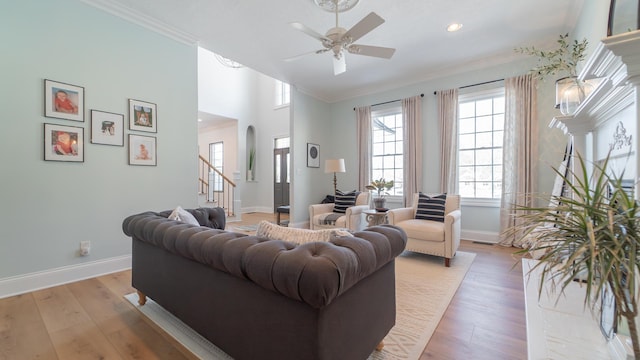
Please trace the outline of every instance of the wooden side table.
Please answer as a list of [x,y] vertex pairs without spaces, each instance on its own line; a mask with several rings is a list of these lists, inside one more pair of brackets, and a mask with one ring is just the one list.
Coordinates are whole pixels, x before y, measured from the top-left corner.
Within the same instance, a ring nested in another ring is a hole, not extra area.
[[388,223],[387,218],[387,213],[385,212],[379,212],[374,209],[370,209],[368,210],[364,210],[363,213],[365,214],[367,222],[368,222],[368,226],[373,226],[377,225],[386,224]]

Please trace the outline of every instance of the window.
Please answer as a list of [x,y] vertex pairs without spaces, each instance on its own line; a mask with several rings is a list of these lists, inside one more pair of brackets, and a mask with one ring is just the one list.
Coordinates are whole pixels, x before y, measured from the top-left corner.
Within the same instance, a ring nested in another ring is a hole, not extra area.
[[460,196],[468,198],[493,199],[500,199],[502,187],[502,155],[505,105],[504,88],[491,90],[459,96],[458,150],[459,182]]
[[289,84],[283,82],[278,80],[276,80],[276,90],[275,92],[276,96],[275,103],[276,107],[285,106],[289,104],[290,102],[290,88]]
[[371,180],[383,178],[388,181],[393,179],[394,183],[394,187],[387,192],[391,195],[396,195],[401,196],[403,193],[403,124],[402,111],[400,107],[395,107],[384,110],[376,111],[372,111],[372,145]]
[[[281,183],[282,179],[282,167],[285,167],[286,174],[286,179],[283,180],[287,183],[291,183],[290,174],[290,154],[289,150],[290,144],[290,137],[285,137],[283,138],[275,138],[275,150],[286,149],[286,151],[276,152],[276,157],[274,162],[275,166],[274,174],[276,184]],[[282,164],[282,157],[284,153],[285,164]]]
[[[213,167],[215,167],[220,173],[224,173],[223,164],[224,155],[223,142],[210,143],[210,148],[209,161]],[[213,191],[223,191],[223,179],[221,175],[215,171],[211,170],[210,178],[213,177],[212,186]]]

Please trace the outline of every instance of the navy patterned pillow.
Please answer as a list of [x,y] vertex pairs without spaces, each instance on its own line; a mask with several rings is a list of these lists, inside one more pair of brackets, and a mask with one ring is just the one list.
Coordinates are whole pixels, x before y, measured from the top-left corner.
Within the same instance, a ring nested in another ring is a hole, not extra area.
[[335,197],[335,203],[334,207],[333,212],[338,213],[346,213],[346,209],[350,207],[355,205],[356,199],[359,193],[360,192],[353,191],[346,193],[341,192],[343,191],[337,190]]
[[423,193],[419,193],[419,200],[415,217],[417,219],[431,220],[433,221],[444,222],[445,211],[446,193],[435,196],[429,196]]

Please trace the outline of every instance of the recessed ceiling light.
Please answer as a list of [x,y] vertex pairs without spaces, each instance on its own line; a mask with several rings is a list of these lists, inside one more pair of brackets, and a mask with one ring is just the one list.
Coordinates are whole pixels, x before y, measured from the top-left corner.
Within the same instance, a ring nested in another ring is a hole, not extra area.
[[198,117],[198,122],[202,122],[203,120],[199,118]]
[[450,32],[454,32],[459,30],[464,26],[460,23],[453,23],[449,25],[448,24],[447,31]]

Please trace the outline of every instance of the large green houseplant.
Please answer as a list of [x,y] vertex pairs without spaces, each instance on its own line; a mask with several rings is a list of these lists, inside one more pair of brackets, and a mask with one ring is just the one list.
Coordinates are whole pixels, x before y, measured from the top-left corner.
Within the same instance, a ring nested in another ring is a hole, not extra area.
[[553,196],[552,205],[546,207],[518,208],[519,224],[508,230],[524,235],[530,248],[519,253],[534,252],[543,253],[535,267],[541,270],[540,291],[547,280],[557,284],[562,291],[577,278],[584,279],[585,303],[595,309],[597,295],[609,285],[615,301],[616,319],[626,318],[636,360],[640,358],[640,346],[636,322],[640,293],[637,287],[640,268],[640,205],[623,185],[622,175],[608,174],[608,158],[600,165],[595,164],[593,174],[587,174],[584,160],[578,155],[578,162],[582,171],[575,173],[570,171],[567,176],[556,170],[567,185],[569,195]]

